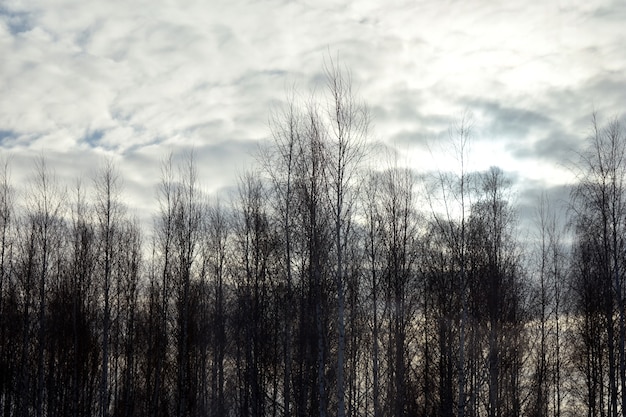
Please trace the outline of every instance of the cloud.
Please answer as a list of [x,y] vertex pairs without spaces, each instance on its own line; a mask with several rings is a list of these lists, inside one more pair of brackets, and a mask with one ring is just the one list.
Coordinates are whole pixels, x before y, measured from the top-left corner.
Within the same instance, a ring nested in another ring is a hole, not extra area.
[[540,238],[539,226],[541,219],[541,214],[540,210],[543,199],[545,214],[547,216],[546,221],[551,221],[553,215],[557,228],[557,232],[561,233],[564,240],[567,236],[567,214],[570,208],[570,198],[573,188],[573,184],[568,184],[551,186],[541,181],[527,181],[518,190],[517,198],[515,203],[515,207],[518,218],[519,227],[528,243],[537,242]]
[[15,35],[29,30],[32,28],[31,21],[31,16],[29,13],[17,10],[16,11],[10,10],[0,5],[0,14],[3,18],[4,23],[6,28],[10,34]]
[[542,160],[548,163],[556,165],[560,165],[570,170],[575,160],[575,156],[579,153],[581,145],[581,141],[579,137],[573,136],[567,132],[555,130],[544,137],[526,146],[520,146],[512,152],[516,157],[531,160]]
[[116,157],[132,191],[130,197],[139,207],[149,207],[161,158],[171,151],[179,153],[194,147],[210,190],[222,189],[236,182],[237,172],[253,163],[254,149],[267,143],[269,110],[282,103],[293,84],[303,97],[323,89],[323,65],[329,54],[350,69],[355,88],[372,111],[373,123],[372,139],[420,169],[450,169],[455,159],[432,154],[431,150],[448,140],[448,129],[467,110],[476,116],[472,161],[476,170],[496,164],[543,189],[568,180],[559,169],[588,133],[589,117],[594,108],[604,117],[623,114],[626,97],[626,33],[622,28],[626,4],[602,0],[567,4],[554,2],[514,0],[498,6],[489,1],[401,1],[383,4],[378,1],[188,0],[173,2],[140,0],[97,2],[62,0],[6,1],[0,7],[0,92],[0,149],[14,155],[16,176],[24,177],[29,158],[45,152],[67,178],[80,175],[104,156]]
[[547,128],[554,123],[549,117],[538,110],[533,110],[509,106],[497,101],[489,101],[477,99],[472,99],[466,103],[468,108],[480,119],[484,119],[482,122],[482,137],[489,140],[514,140],[525,139],[532,130],[539,130]]

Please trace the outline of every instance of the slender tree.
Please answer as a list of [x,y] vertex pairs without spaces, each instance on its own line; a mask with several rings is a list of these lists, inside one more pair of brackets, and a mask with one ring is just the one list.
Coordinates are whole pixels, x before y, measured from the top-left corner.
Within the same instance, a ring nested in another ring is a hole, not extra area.
[[279,255],[281,266],[280,271],[284,284],[284,294],[282,300],[282,316],[284,325],[282,342],[283,356],[283,379],[282,386],[283,408],[283,415],[287,417],[291,416],[292,398],[293,328],[294,323],[293,316],[296,310],[293,305],[295,301],[294,290],[294,267],[293,263],[294,243],[294,225],[297,214],[296,206],[297,202],[296,197],[295,170],[297,161],[299,157],[298,147],[301,136],[300,116],[296,107],[295,99],[291,97],[285,110],[274,114],[271,119],[270,124],[273,140],[273,152],[263,155],[264,169],[268,176],[271,185],[270,196],[270,204],[273,209],[277,232],[280,236]]
[[207,241],[209,253],[208,265],[210,270],[209,274],[211,278],[212,310],[210,314],[212,327],[212,338],[211,393],[211,408],[210,416],[223,416],[227,411],[227,404],[225,395],[227,366],[225,362],[228,348],[227,319],[227,308],[228,288],[227,273],[229,266],[228,252],[232,222],[226,211],[221,205],[217,204],[209,209],[207,229]]
[[326,69],[327,84],[330,100],[328,107],[329,131],[329,160],[328,164],[330,205],[332,209],[336,266],[334,271],[337,297],[337,329],[338,333],[337,360],[337,417],[345,417],[345,382],[344,378],[345,364],[345,297],[346,251],[353,221],[355,200],[357,193],[355,185],[355,173],[364,154],[363,149],[368,134],[369,116],[366,107],[357,101],[352,90],[352,81],[349,73],[343,70],[331,59]]
[[102,317],[101,356],[101,377],[99,398],[100,416],[105,417],[109,415],[111,400],[110,381],[112,307],[115,288],[114,275],[118,253],[116,245],[116,241],[120,230],[120,223],[123,213],[123,208],[121,200],[121,179],[116,167],[111,160],[107,160],[94,179],[95,195],[95,213],[97,238],[99,246],[97,257],[98,273],[101,281]]
[[27,223],[32,231],[31,237],[36,263],[36,270],[38,294],[37,301],[37,368],[35,414],[39,416],[45,415],[46,391],[46,349],[48,333],[47,320],[48,287],[54,274],[55,258],[61,242],[59,241],[64,207],[64,192],[60,189],[54,174],[49,170],[46,160],[42,157],[36,161],[35,173],[30,193],[31,197],[27,207]]
[[[6,341],[19,338],[13,324],[17,319],[15,312],[16,303],[15,292],[12,272],[14,259],[13,254],[15,241],[14,228],[14,192],[10,179],[9,163],[5,159],[0,175],[0,340]],[[16,371],[14,359],[17,353],[16,343],[0,343],[0,412],[5,416],[11,415],[16,399],[16,394],[14,390],[16,383]]]
[[381,250],[382,218],[379,193],[381,177],[375,172],[370,172],[368,176],[366,186],[364,190],[365,201],[363,201],[363,208],[366,226],[365,251],[368,267],[368,278],[370,282],[371,314],[371,327],[372,331],[371,344],[372,391],[373,413],[374,417],[380,417],[382,412],[381,407],[380,339],[381,327],[379,312],[379,307],[381,295],[381,268],[382,258]]
[[242,178],[239,188],[239,203],[237,213],[237,253],[239,254],[240,272],[238,297],[240,305],[238,309],[242,328],[238,333],[245,337],[240,341],[244,345],[241,372],[242,376],[242,415],[257,417],[264,415],[266,410],[266,398],[271,390],[267,384],[270,364],[268,360],[272,353],[273,335],[269,331],[271,322],[269,301],[271,288],[269,271],[272,263],[273,239],[270,229],[268,216],[266,212],[265,194],[261,181],[250,173]]
[[396,167],[392,167],[383,173],[381,188],[382,229],[383,265],[382,277],[387,314],[388,331],[387,352],[387,400],[388,414],[398,417],[406,415],[409,395],[409,363],[411,355],[408,349],[408,331],[410,327],[410,318],[418,312],[412,311],[416,286],[415,266],[416,258],[415,244],[418,234],[414,206],[414,183],[411,171]]
[[190,324],[190,292],[194,261],[198,252],[202,213],[201,198],[197,183],[197,173],[193,154],[189,154],[182,169],[180,184],[177,191],[178,196],[174,216],[174,249],[177,263],[175,279],[176,293],[176,326],[175,330],[177,355],[177,391],[176,395],[177,407],[177,415],[186,417],[190,412],[190,405],[196,402],[190,386],[190,359],[189,348],[190,336],[189,332]]
[[[465,417],[467,405],[466,393],[467,381],[466,371],[467,365],[466,360],[467,330],[469,314],[468,297],[469,287],[466,274],[467,262],[467,222],[471,205],[471,176],[467,170],[474,120],[471,113],[464,113],[460,119],[449,131],[449,141],[458,164],[454,173],[438,173],[436,177],[436,185],[437,193],[433,190],[429,195],[429,201],[436,231],[444,240],[440,243],[452,252],[450,268],[456,276],[454,278],[455,283],[451,289],[452,293],[456,295],[460,301],[458,319],[458,352],[456,368],[457,379],[456,383],[457,399],[456,413],[460,417]],[[442,403],[444,414],[452,414],[453,401],[450,387],[446,388],[442,386],[439,391],[447,391],[449,399]],[[443,305],[443,315],[449,317],[451,305]],[[452,352],[451,346],[442,346],[450,356]],[[451,369],[447,379],[451,384]],[[454,340],[449,340],[448,344],[454,344]],[[451,363],[453,358],[446,359]]]
[[[582,244],[593,244],[589,249],[596,252],[592,259],[596,258],[603,298],[601,302],[605,318],[605,322],[608,374],[608,395],[607,412],[611,417],[618,414],[618,403],[626,404],[626,362],[624,340],[626,336],[622,271],[623,267],[622,253],[624,246],[623,234],[625,217],[624,188],[626,176],[624,157],[626,150],[626,142],[622,127],[617,119],[612,120],[602,129],[595,113],[592,119],[592,130],[587,151],[581,155],[581,175],[573,197],[576,210],[576,225]],[[622,406],[622,413],[626,412],[626,408]]]

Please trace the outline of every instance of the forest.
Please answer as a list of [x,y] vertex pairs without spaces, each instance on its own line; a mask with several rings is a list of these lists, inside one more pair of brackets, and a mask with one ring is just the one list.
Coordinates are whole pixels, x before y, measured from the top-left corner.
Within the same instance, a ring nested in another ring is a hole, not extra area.
[[464,119],[449,129],[457,164],[429,177],[382,157],[370,146],[372,123],[367,107],[354,92],[349,72],[331,64],[322,93],[306,99],[292,97],[269,117],[272,145],[259,151],[258,165],[240,177],[236,194],[231,200],[207,195],[193,153],[163,157],[151,228],[137,220],[125,199],[123,180],[115,163],[107,159],[88,181],[62,185],[44,155],[33,161],[31,183],[13,185],[8,162],[0,173],[0,416],[125,416],[358,417],[445,416],[465,417],[570,416],[626,417],[626,160],[626,133],[616,118],[604,124],[592,117],[585,148],[572,168],[578,175],[564,213],[547,197],[537,201],[536,232],[530,239],[520,232],[511,178],[497,166],[480,173],[466,170],[472,124]]

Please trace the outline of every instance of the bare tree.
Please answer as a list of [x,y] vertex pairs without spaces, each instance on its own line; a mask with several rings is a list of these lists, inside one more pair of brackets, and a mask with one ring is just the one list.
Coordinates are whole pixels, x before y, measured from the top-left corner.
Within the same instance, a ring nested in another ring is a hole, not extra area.
[[156,341],[153,380],[151,384],[152,391],[149,405],[152,415],[168,415],[172,406],[170,399],[170,390],[172,382],[171,374],[167,372],[170,367],[169,354],[172,314],[171,309],[174,287],[175,261],[176,218],[178,207],[180,203],[180,191],[176,182],[173,153],[168,155],[161,165],[161,176],[157,191],[157,197],[158,209],[155,221],[155,244],[153,260],[158,264],[160,279],[157,286],[161,293],[155,298],[161,302],[157,309],[159,317],[156,324],[155,335]]
[[487,397],[486,412],[491,417],[497,417],[503,415],[521,415],[521,388],[524,330],[523,324],[526,320],[526,286],[513,233],[515,222],[515,215],[508,202],[505,194],[511,183],[499,168],[492,168],[481,175],[481,198],[473,204],[472,211],[468,225],[471,231],[473,274],[473,296],[476,301],[476,309],[473,314],[486,328],[486,350]]
[[408,403],[409,365],[412,356],[407,347],[408,331],[411,325],[411,319],[416,312],[412,310],[416,293],[416,281],[415,273],[416,251],[415,241],[419,236],[417,228],[416,215],[414,207],[414,180],[411,171],[393,166],[383,173],[381,185],[382,242],[384,263],[382,279],[388,316],[385,320],[388,325],[387,364],[387,414],[399,417],[406,415]]
[[297,175],[298,186],[301,208],[301,223],[304,234],[307,266],[307,282],[309,286],[312,300],[312,311],[314,319],[315,331],[314,336],[311,340],[311,351],[315,353],[315,390],[311,392],[311,412],[321,417],[325,417],[327,412],[327,390],[325,373],[327,364],[327,340],[325,324],[328,315],[325,310],[326,290],[325,281],[327,277],[325,268],[329,253],[329,240],[328,208],[326,196],[327,188],[327,153],[326,144],[327,139],[322,118],[316,103],[310,103],[307,110],[303,139],[299,144],[299,153],[302,157],[298,160]]
[[101,350],[102,348],[100,396],[99,400],[101,417],[105,417],[109,415],[111,397],[110,386],[110,356],[112,305],[114,286],[114,269],[119,253],[116,246],[117,237],[120,232],[120,224],[123,213],[123,206],[121,200],[121,179],[115,166],[111,160],[107,160],[94,179],[95,194],[94,198],[97,238],[99,244],[97,259],[102,288],[102,300],[103,306]]
[[278,232],[281,237],[280,251],[282,260],[281,274],[285,283],[285,292],[282,305],[284,326],[282,343],[283,351],[283,385],[282,389],[283,405],[283,415],[287,417],[291,415],[292,389],[292,370],[293,354],[292,345],[294,305],[295,300],[294,291],[294,267],[293,263],[294,241],[293,237],[297,212],[297,202],[295,178],[296,163],[299,157],[299,143],[301,139],[301,123],[294,97],[289,97],[286,110],[273,114],[270,123],[273,140],[273,152],[263,155],[263,166],[269,177],[271,185],[271,203],[276,219]]
[[[573,196],[576,212],[578,229],[589,243],[594,243],[601,279],[600,284],[604,289],[602,303],[606,320],[607,344],[608,382],[609,388],[607,410],[608,415],[615,417],[618,413],[618,402],[626,405],[626,360],[624,342],[626,336],[623,285],[623,265],[622,252],[625,245],[623,236],[626,217],[624,194],[626,175],[624,155],[626,151],[626,142],[622,127],[617,119],[612,120],[603,129],[594,113],[592,120],[592,130],[587,151],[581,155],[581,174],[578,185]],[[591,230],[583,231],[587,227],[597,228],[595,233]],[[622,407],[622,414],[626,413],[626,407]],[[615,308],[617,312],[617,324],[615,320]]]
[[9,278],[10,262],[12,250],[11,233],[13,218],[13,191],[10,182],[10,173],[8,161],[4,161],[2,171],[0,171],[0,262],[0,315],[3,310],[2,302],[4,293],[5,284]]
[[64,194],[48,167],[45,159],[41,157],[36,161],[34,174],[28,188],[28,197],[23,208],[25,213],[20,217],[18,231],[19,252],[16,271],[16,286],[20,299],[19,311],[21,324],[19,356],[18,377],[15,382],[19,390],[19,398],[16,405],[16,414],[27,415],[27,414],[44,415],[54,402],[54,395],[50,392],[52,388],[47,377],[49,369],[46,356],[51,352],[49,341],[52,337],[48,321],[48,311],[51,298],[50,291],[61,278],[60,267],[63,248],[63,226]]
[[[471,113],[465,112],[449,131],[449,140],[458,164],[453,174],[439,173],[436,179],[438,191],[440,198],[436,199],[429,197],[433,218],[439,234],[444,238],[443,244],[452,250],[453,255],[451,268],[457,276],[453,291],[460,299],[460,312],[458,320],[457,396],[457,416],[465,417],[467,404],[466,393],[467,380],[466,371],[466,339],[468,320],[468,294],[469,288],[466,275],[467,261],[467,220],[471,204],[471,192],[470,175],[467,170],[474,120]],[[449,415],[453,411],[449,409],[445,411]],[[452,407],[452,401],[448,401],[449,407]]]
[[337,417],[345,417],[345,383],[344,379],[345,363],[345,264],[346,248],[352,227],[355,199],[357,193],[355,173],[364,154],[364,145],[367,138],[369,125],[369,115],[365,106],[357,101],[352,90],[352,81],[350,75],[331,59],[326,68],[327,86],[330,98],[328,107],[329,131],[329,164],[328,162],[330,204],[332,208],[336,265],[334,274],[337,291],[337,326],[338,336],[337,359]]
[[539,201],[537,211],[537,246],[533,254],[535,274],[533,321],[538,327],[531,337],[531,348],[534,344],[532,355],[533,363],[529,408],[528,414],[538,416],[559,416],[561,412],[561,405],[563,401],[561,375],[562,369],[566,364],[562,358],[562,326],[565,310],[563,306],[563,288],[565,280],[565,257],[562,240],[562,231],[558,221],[556,211],[546,195],[542,195]]
[[251,174],[245,174],[240,181],[239,192],[239,203],[235,214],[236,218],[237,264],[239,265],[236,280],[238,300],[235,307],[239,325],[233,330],[243,338],[239,339],[243,349],[239,373],[243,376],[241,386],[241,415],[259,417],[266,413],[267,405],[266,397],[269,397],[270,390],[267,384],[270,368],[269,358],[273,355],[273,332],[269,331],[272,321],[270,314],[271,289],[271,276],[270,271],[274,246],[274,239],[271,233],[267,211],[265,191],[259,179]]
[[227,411],[227,406],[225,394],[226,365],[225,361],[228,346],[227,323],[227,304],[228,290],[227,273],[229,266],[228,251],[231,232],[231,220],[225,209],[219,203],[210,208],[206,228],[207,239],[206,243],[207,247],[209,275],[211,279],[212,303],[213,307],[211,312],[212,338],[211,393],[210,398],[212,402],[210,416],[223,416]]
[[95,329],[90,327],[89,323],[95,319],[96,313],[94,281],[96,258],[96,231],[93,223],[92,210],[87,201],[85,190],[79,180],[75,188],[71,209],[69,238],[70,242],[69,269],[70,278],[72,339],[72,376],[71,380],[72,402],[71,415],[75,417],[82,415],[96,413],[92,403],[89,399],[91,364],[96,363],[100,353],[97,347]]
[[18,352],[17,343],[9,343],[8,340],[19,340],[19,335],[15,328],[15,324],[18,319],[16,308],[17,302],[13,272],[15,240],[15,224],[14,190],[11,183],[9,164],[8,160],[4,160],[0,175],[0,304],[0,340],[8,342],[0,343],[0,411],[6,416],[10,415],[17,398],[13,388],[17,386],[16,376],[17,372],[15,361]]
[[125,219],[122,224],[116,244],[120,247],[120,255],[118,261],[118,272],[117,283],[120,299],[118,305],[118,325],[120,341],[120,351],[117,355],[121,360],[123,368],[119,377],[121,386],[115,397],[116,404],[115,414],[119,416],[135,416],[139,410],[138,397],[139,385],[135,382],[138,374],[137,363],[137,353],[139,340],[137,336],[137,327],[138,303],[140,286],[142,263],[141,233],[138,221]]
[[379,314],[379,306],[381,294],[381,277],[382,251],[380,247],[382,235],[382,217],[379,193],[381,177],[375,172],[369,172],[366,185],[363,193],[364,197],[363,206],[366,227],[365,250],[368,267],[368,277],[370,281],[372,344],[372,356],[371,360],[372,372],[372,389],[373,413],[374,417],[380,417],[382,412],[381,405],[380,346],[380,340],[381,326]]
[[177,322],[175,332],[177,339],[177,413],[180,417],[188,415],[190,405],[194,400],[190,385],[189,327],[190,307],[190,290],[192,275],[192,269],[198,249],[200,236],[202,213],[201,197],[197,182],[197,173],[193,154],[189,154],[182,169],[178,202],[175,213],[174,249],[177,263],[176,270],[176,298]]

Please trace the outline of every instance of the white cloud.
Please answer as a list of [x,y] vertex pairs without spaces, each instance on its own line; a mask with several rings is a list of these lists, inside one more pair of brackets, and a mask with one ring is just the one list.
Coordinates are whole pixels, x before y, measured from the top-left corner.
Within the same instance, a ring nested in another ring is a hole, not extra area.
[[[131,185],[138,206],[149,207],[159,159],[168,152],[196,146],[212,190],[234,183],[236,172],[250,163],[250,158],[238,155],[269,136],[267,123],[270,107],[282,101],[293,82],[298,84],[303,95],[320,80],[324,58],[329,52],[352,70],[354,81],[375,115],[375,138],[414,155],[408,158],[419,165],[425,139],[436,141],[446,136],[449,124],[467,109],[476,111],[480,158],[554,176],[549,159],[529,162],[557,133],[578,138],[593,108],[612,114],[622,112],[626,91],[626,34],[622,29],[626,7],[609,1],[586,2],[512,1],[500,4],[489,1],[343,1],[221,0],[209,1],[123,0],[88,2],[78,0],[28,1],[8,0],[0,8],[0,145],[20,160],[43,151],[50,154],[67,174],[80,175],[84,160],[89,165],[105,154],[118,156]],[[508,111],[543,113],[550,123],[523,130],[518,120],[510,120]],[[494,120],[498,121],[498,134],[493,136]],[[470,108],[480,102],[495,105]]]

